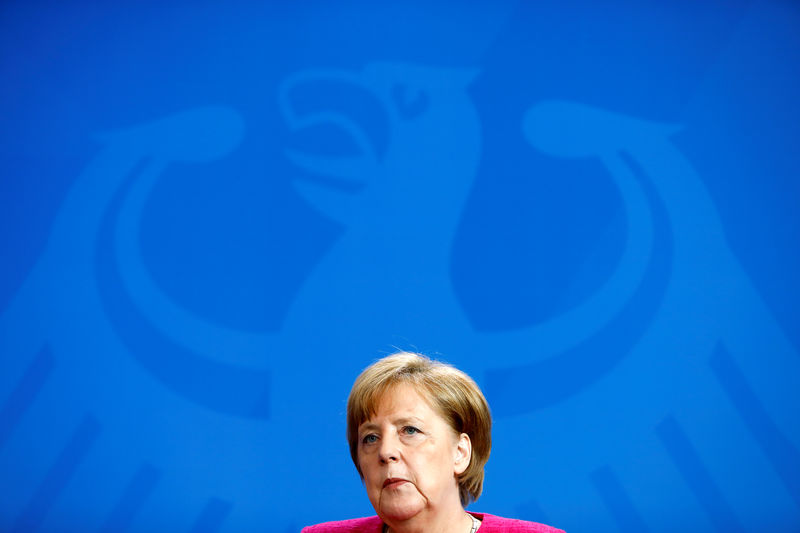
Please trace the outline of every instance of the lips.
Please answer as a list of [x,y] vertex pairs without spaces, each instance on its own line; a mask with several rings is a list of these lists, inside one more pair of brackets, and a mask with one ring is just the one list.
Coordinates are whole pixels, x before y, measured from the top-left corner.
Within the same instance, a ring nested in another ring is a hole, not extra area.
[[383,484],[383,488],[398,488],[409,481],[401,478],[387,478]]

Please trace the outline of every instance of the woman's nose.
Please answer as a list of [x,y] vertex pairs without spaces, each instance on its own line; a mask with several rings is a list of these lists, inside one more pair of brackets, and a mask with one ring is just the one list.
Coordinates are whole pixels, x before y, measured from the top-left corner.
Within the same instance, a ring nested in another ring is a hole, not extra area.
[[383,463],[396,462],[399,456],[396,441],[390,437],[381,440],[379,451],[379,460]]

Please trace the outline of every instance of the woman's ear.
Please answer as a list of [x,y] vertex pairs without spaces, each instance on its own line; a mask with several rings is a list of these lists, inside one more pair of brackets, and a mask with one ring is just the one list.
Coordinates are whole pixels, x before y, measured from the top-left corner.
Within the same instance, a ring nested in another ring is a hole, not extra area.
[[471,441],[469,437],[466,433],[461,433],[458,439],[455,454],[454,471],[456,475],[461,475],[466,470],[470,463],[472,449],[471,445]]

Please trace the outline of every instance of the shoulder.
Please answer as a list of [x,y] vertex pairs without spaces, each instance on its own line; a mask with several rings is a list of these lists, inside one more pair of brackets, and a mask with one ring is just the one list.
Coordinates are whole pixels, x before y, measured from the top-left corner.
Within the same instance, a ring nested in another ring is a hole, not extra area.
[[303,529],[301,533],[381,533],[383,524],[381,520],[378,516],[373,516],[348,520],[327,522],[315,525],[309,526]]
[[505,518],[485,513],[470,513],[482,520],[482,524],[478,532],[481,533],[504,532],[525,533],[564,533],[563,531],[543,524],[521,520]]

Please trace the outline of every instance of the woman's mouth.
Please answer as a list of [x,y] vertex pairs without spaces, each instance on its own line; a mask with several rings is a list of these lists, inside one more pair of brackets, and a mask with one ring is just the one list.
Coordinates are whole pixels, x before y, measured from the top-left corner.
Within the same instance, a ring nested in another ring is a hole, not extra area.
[[399,478],[387,478],[383,484],[383,488],[397,488],[408,482],[407,480]]

